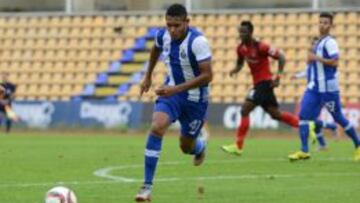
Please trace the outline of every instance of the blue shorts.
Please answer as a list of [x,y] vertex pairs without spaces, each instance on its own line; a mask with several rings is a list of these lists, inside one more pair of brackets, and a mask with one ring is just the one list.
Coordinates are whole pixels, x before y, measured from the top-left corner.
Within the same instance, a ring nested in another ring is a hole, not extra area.
[[167,114],[170,118],[172,122],[179,120],[181,127],[181,135],[184,136],[195,138],[199,135],[200,132],[207,114],[207,109],[208,103],[200,102],[200,103],[187,100],[177,95],[174,95],[169,97],[160,97],[156,100],[154,108],[154,112],[163,112]]
[[306,90],[301,103],[300,115],[299,113],[300,120],[313,120],[317,119],[321,111],[322,107],[324,107],[324,105],[334,118],[339,116],[342,115],[342,109],[341,105],[339,92],[321,93],[309,90]]

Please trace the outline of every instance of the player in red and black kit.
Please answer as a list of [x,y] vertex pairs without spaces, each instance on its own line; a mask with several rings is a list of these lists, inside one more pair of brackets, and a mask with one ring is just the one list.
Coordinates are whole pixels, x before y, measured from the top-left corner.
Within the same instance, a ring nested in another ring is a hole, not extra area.
[[[267,44],[253,38],[253,32],[254,28],[252,23],[249,21],[242,21],[239,30],[240,37],[242,42],[238,45],[237,52],[238,56],[236,68],[230,72],[230,77],[236,74],[243,68],[245,60],[250,68],[254,86],[255,87],[250,90],[242,107],[241,114],[241,121],[237,131],[237,139],[236,144],[222,146],[222,149],[226,152],[239,155],[243,152],[243,145],[250,123],[249,114],[256,106],[260,105],[266,112],[270,114],[272,118],[284,122],[293,127],[298,127],[298,117],[288,112],[279,111],[279,106],[273,89],[278,86],[282,75],[285,63],[285,57],[283,53]],[[270,57],[278,61],[278,69],[277,73],[274,78],[270,70],[270,64],[269,57]]]

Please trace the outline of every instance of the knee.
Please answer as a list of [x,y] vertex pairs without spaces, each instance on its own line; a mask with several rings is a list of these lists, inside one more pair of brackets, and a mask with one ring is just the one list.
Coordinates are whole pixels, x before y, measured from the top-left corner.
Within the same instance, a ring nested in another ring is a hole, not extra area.
[[244,109],[242,109],[241,112],[240,112],[242,117],[246,117],[250,115],[249,114],[250,112],[248,110]]
[[280,121],[281,120],[281,116],[279,115],[271,115],[271,117],[272,119]]
[[190,154],[192,152],[192,148],[190,144],[182,142],[180,142],[180,147],[181,151],[185,154]]
[[161,136],[165,134],[166,129],[166,125],[159,122],[157,122],[153,121],[151,127],[151,133],[156,135]]
[[270,113],[269,113],[272,119],[277,120],[281,120],[281,113],[277,112],[272,112]]

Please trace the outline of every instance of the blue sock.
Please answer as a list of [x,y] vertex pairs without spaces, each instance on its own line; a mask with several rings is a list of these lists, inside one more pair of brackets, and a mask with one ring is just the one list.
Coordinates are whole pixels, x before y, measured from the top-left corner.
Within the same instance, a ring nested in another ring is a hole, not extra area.
[[198,155],[204,150],[205,146],[205,141],[203,139],[199,139],[199,137],[196,141],[195,147],[191,153],[191,154]]
[[326,143],[322,133],[317,133],[316,137],[318,142],[321,147],[326,147]]
[[321,131],[323,127],[325,128],[326,123],[320,120],[316,120],[315,123],[316,128],[315,126],[315,128],[316,138],[318,142],[321,147],[325,147],[326,145],[326,144],[325,140]]
[[319,131],[323,128],[332,130],[333,131],[337,129],[337,127],[335,123],[328,123],[321,120],[316,120],[315,122],[316,128],[316,132],[318,128],[319,130]]
[[350,124],[349,123],[347,127],[345,127],[345,131],[347,135],[351,138],[354,144],[355,148],[359,147],[360,145],[360,141],[356,131],[355,132],[355,128]]
[[301,142],[301,151],[306,152],[308,152],[309,151],[308,146],[309,128],[309,124],[308,123],[304,123],[300,122],[299,131]]
[[162,138],[156,137],[155,135],[151,134],[149,134],[145,151],[145,179],[144,184],[148,185],[152,185],[155,172],[159,156],[160,156],[161,149],[162,143]]
[[325,129],[329,129],[333,131],[337,129],[337,125],[335,123],[331,123],[323,122],[323,126]]

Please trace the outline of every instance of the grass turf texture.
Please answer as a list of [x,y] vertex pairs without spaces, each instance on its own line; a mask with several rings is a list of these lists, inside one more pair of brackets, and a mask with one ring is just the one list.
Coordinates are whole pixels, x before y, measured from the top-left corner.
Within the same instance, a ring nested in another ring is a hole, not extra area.
[[[202,167],[192,167],[192,157],[182,154],[178,146],[178,136],[171,135],[166,137],[163,144],[163,149],[156,176],[152,202],[159,203],[186,203],[190,202],[213,203],[258,202],[336,202],[358,202],[360,198],[360,163],[352,162],[353,147],[348,139],[337,141],[329,140],[330,150],[325,152],[313,152],[310,160],[291,163],[287,160],[287,154],[298,149],[299,141],[296,136],[290,137],[294,132],[281,133],[288,134],[287,138],[271,137],[262,137],[269,131],[255,131],[247,141],[245,154],[240,157],[226,154],[219,149],[221,145],[233,142],[232,136],[212,137],[209,144],[207,159]],[[8,135],[0,135],[0,203],[35,203],[42,202],[46,191],[55,185],[64,185],[74,189],[80,203],[102,203],[133,202],[133,198],[141,184],[141,180],[143,176],[143,160],[145,137],[137,133],[120,136],[97,134],[89,136],[80,134],[43,132],[24,133],[19,132]],[[111,166],[125,168],[112,170],[109,174],[115,177],[126,177],[131,179],[135,182],[127,183],[95,176],[94,171]],[[67,136],[61,134],[71,134]]]

